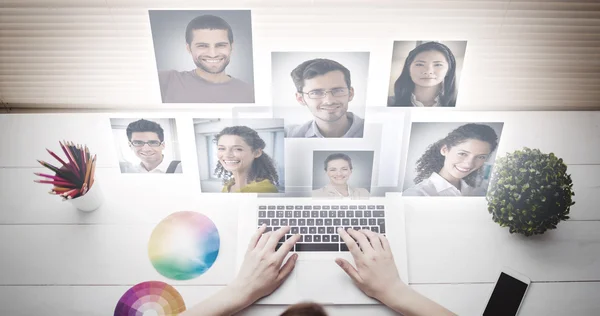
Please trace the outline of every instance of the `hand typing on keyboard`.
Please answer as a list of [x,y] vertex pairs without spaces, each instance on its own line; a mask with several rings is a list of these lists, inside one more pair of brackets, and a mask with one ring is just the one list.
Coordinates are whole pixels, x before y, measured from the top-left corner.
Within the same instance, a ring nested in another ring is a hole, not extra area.
[[[291,229],[288,225],[268,232],[264,223],[251,238],[240,272],[231,284],[202,302],[181,314],[179,316],[209,316],[232,315],[242,310],[261,298],[270,294],[280,286],[295,267],[299,253],[295,253],[284,263],[286,257],[302,237],[298,234],[286,236]],[[356,269],[348,261],[337,258],[336,262],[365,294],[374,298],[403,315],[422,316],[455,315],[448,310],[418,293],[402,282],[397,271],[388,241],[385,236],[367,229],[355,230],[351,228],[345,229],[340,228],[337,232],[354,258]]]
[[356,267],[355,269],[347,260],[338,258],[334,261],[347,273],[357,286],[367,295],[383,302],[386,298],[386,294],[400,292],[407,286],[402,281],[398,273],[388,240],[381,235],[368,230],[362,230],[358,231],[351,229],[346,230],[342,229],[338,229],[338,233],[346,244],[353,257]]

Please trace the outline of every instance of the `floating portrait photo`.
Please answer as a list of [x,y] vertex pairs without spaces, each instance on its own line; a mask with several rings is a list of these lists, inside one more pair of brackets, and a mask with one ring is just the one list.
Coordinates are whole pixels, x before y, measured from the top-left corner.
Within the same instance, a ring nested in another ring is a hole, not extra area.
[[346,138],[363,138],[369,59],[369,52],[273,52],[271,56],[272,60],[272,94],[273,116],[285,119],[286,129],[286,137],[293,138],[323,138],[327,137]]
[[486,196],[492,169],[494,164],[503,127],[503,122],[478,123],[448,122],[414,122],[411,127],[409,147],[406,163],[406,169],[403,186],[403,196]]
[[243,118],[231,119],[209,118],[194,118],[193,123],[197,152],[199,173],[202,192],[245,193],[276,194],[285,192],[284,145],[284,130],[283,119],[263,119]]
[[370,195],[371,182],[373,171],[374,151],[313,151],[313,186],[312,197],[316,198],[337,199],[368,199]]
[[176,123],[175,118],[111,118],[110,121],[113,134],[113,139],[116,149],[121,173],[182,173],[182,165]]
[[250,10],[148,10],[151,28],[162,103],[255,103],[251,15]]
[[393,107],[455,107],[458,93],[459,81],[464,61],[467,41],[395,41],[393,47],[391,70],[388,93],[388,106]]

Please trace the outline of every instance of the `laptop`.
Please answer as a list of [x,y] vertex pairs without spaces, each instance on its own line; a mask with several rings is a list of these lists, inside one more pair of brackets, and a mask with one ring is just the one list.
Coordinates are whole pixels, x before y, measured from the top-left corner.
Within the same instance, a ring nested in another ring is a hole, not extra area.
[[[383,234],[388,238],[400,276],[405,283],[409,283],[408,274],[404,212],[400,192],[391,192],[398,182],[396,178],[388,179],[388,175],[398,176],[398,169],[389,171],[388,164],[399,168],[398,150],[399,146],[382,146],[382,134],[393,138],[386,143],[396,143],[401,134],[396,132],[384,133],[383,129],[395,124],[381,124],[365,128],[365,137],[361,140],[340,139],[335,141],[286,139],[286,166],[295,166],[295,168],[286,168],[286,197],[259,196],[251,199],[239,209],[237,265],[238,272],[244,258],[249,239],[264,222],[269,230],[275,230],[283,226],[291,226],[290,234],[301,233],[302,238],[289,254],[299,253],[296,267],[279,289],[269,296],[259,300],[256,304],[292,304],[302,301],[311,301],[323,304],[347,304],[352,305],[379,304],[379,302],[363,294],[353,283],[351,279],[335,262],[335,258],[343,258],[354,265],[353,257],[337,233],[337,227],[371,230]],[[369,182],[361,187],[370,188],[371,198],[354,200],[306,197],[303,193],[320,186],[313,182],[318,172],[323,173],[322,158],[333,151],[342,151],[350,154],[363,155],[361,159],[353,159],[354,177],[364,173],[365,151],[376,152],[370,162],[374,168],[365,176]],[[383,112],[378,116],[385,120],[390,120],[389,112]],[[320,157],[311,164],[319,149],[325,150]],[[377,122],[377,115],[370,115],[370,122]],[[347,151],[348,147],[362,151]],[[313,173],[312,179],[308,178],[307,173]],[[391,156],[394,162],[387,161]]]
[[323,304],[379,304],[379,302],[363,294],[352,282],[349,276],[334,262],[335,258],[343,258],[354,264],[352,256],[336,231],[337,227],[352,227],[356,229],[367,229],[384,234],[389,241],[400,276],[404,282],[408,284],[405,225],[404,211],[400,194],[395,192],[382,197],[365,200],[325,200],[309,198],[258,198],[239,209],[237,271],[241,267],[245,254],[248,241],[262,223],[267,224],[267,229],[273,230],[286,225],[291,227],[290,233],[300,233],[302,237],[289,254],[296,252],[299,256],[295,268],[281,287],[269,296],[260,300],[256,304],[292,304],[302,301],[311,301]]

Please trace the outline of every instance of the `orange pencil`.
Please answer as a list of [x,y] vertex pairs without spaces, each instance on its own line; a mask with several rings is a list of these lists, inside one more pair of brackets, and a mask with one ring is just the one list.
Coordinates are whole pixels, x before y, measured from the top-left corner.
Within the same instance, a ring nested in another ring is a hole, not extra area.
[[91,188],[95,180],[95,171],[97,155],[94,155],[93,159],[92,157],[92,164],[91,168],[90,177],[88,188]]
[[91,170],[92,162],[90,162],[86,164],[86,170],[84,178],[84,182],[82,186],[82,195],[86,193],[87,191],[88,184],[90,180]]
[[59,187],[55,186],[56,187],[53,187],[52,191],[56,192],[57,193],[62,193],[72,190],[72,188]]

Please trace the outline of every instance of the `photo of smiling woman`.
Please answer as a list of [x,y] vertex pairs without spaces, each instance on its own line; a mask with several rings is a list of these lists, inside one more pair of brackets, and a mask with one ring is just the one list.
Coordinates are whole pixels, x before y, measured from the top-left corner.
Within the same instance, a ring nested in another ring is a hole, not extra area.
[[[388,99],[388,106],[417,107],[455,107],[458,90],[458,78],[461,69],[467,42],[395,42],[393,55],[390,88],[390,93]],[[413,48],[406,56],[406,50],[412,46]],[[401,69],[401,74],[397,74],[397,69]],[[403,67],[399,67],[403,59]]]
[[217,155],[218,159],[215,173],[218,177],[223,179],[223,187],[222,192],[242,192],[265,193],[277,193],[278,191],[275,185],[278,183],[279,178],[272,159],[262,150],[265,148],[265,142],[259,137],[257,132],[252,129],[245,126],[233,126],[223,129],[215,138],[217,145]]
[[[365,185],[370,187],[370,183],[373,155],[373,151],[340,153],[342,152],[329,153],[323,161],[321,157],[325,152],[314,151],[315,170],[319,164],[322,168],[320,172],[325,171],[326,180],[326,184],[320,188],[313,190],[312,196],[318,198],[349,199],[366,199],[370,196],[369,190],[354,185]],[[357,179],[351,179],[355,166],[350,155],[354,156],[358,166],[356,169],[357,173]],[[324,177],[314,174],[315,184],[321,184],[317,182]],[[355,183],[351,186],[350,182]],[[324,161],[321,164],[317,162]]]
[[[492,123],[484,124],[468,123],[455,128],[443,138],[428,146],[425,151],[416,162],[414,184],[403,192],[403,196],[484,196],[487,190],[489,175],[492,166],[502,127],[502,123]],[[418,138],[422,135],[411,135],[411,143]],[[415,132],[419,134],[423,129],[416,128]],[[437,126],[430,126],[429,130],[433,130]],[[406,177],[411,176],[407,173]]]
[[285,193],[284,168],[284,136],[283,119],[250,119],[246,118],[232,119],[203,119],[193,119],[198,157],[198,165],[202,192],[243,193]]

